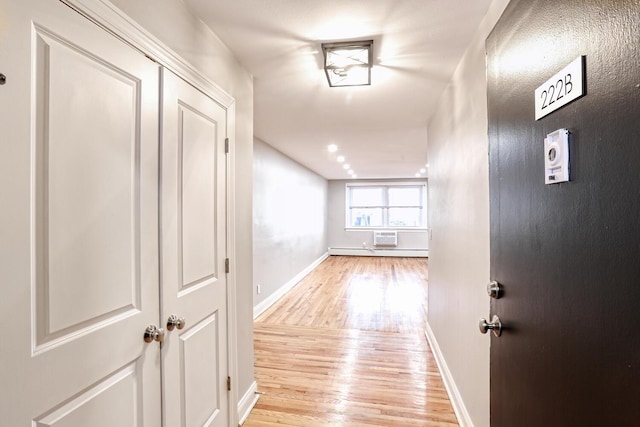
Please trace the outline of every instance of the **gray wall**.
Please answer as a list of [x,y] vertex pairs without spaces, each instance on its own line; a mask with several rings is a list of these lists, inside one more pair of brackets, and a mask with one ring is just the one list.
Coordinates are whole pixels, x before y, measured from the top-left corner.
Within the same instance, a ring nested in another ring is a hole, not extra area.
[[208,27],[192,15],[183,2],[172,0],[110,0],[119,8],[144,28],[190,63],[234,98],[236,111],[235,180],[236,193],[235,220],[237,289],[238,363],[238,397],[241,398],[254,382],[253,321],[252,292],[253,285],[252,238],[252,181],[253,123],[253,77],[238,63],[233,54]]
[[253,230],[254,238],[254,286],[261,284],[261,294],[257,295],[254,287],[254,305],[261,303],[327,252],[327,180],[311,171],[260,140],[254,139],[254,174]]
[[[393,181],[424,183],[425,179],[402,179],[400,180],[333,180],[329,181],[329,200],[328,223],[328,242],[330,248],[344,248],[363,249],[363,242],[370,246],[373,245],[373,230],[345,230],[345,191],[347,183],[386,182],[395,182]],[[398,245],[397,249],[428,249],[427,229],[419,231],[398,231]],[[366,255],[369,251],[363,250],[362,255]]]
[[432,235],[430,243],[428,321],[468,413],[475,427],[489,426],[489,337],[478,332],[477,324],[480,318],[489,316],[490,302],[485,290],[489,277],[489,202],[486,76],[485,55],[485,40],[509,0],[495,0],[439,102],[438,110],[429,123],[428,148],[430,169],[429,174],[429,224]]

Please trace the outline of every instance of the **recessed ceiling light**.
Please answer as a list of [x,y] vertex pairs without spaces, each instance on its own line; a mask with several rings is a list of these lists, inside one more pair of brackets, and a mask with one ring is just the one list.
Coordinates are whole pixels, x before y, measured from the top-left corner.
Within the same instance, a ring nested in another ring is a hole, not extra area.
[[420,173],[425,173],[426,171],[426,169],[425,168],[421,168],[420,171]]
[[415,176],[416,177],[421,177],[420,173],[416,173]]
[[343,168],[346,170],[350,169],[350,165],[349,164],[345,164],[344,163]]
[[354,175],[350,175],[352,176],[350,177],[354,179],[358,177],[357,176],[356,174],[352,174]]
[[327,148],[329,152],[336,152],[338,148],[337,145],[333,144],[329,144]]
[[349,169],[348,172],[351,176],[352,175],[354,174],[354,171],[351,169]]
[[340,163],[341,163],[345,161],[345,157],[341,155],[337,157],[337,161]]

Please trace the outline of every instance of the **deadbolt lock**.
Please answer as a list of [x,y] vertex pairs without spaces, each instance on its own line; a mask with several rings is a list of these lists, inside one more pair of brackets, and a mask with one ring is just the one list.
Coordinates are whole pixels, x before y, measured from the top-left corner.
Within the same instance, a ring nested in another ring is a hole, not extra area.
[[503,292],[502,287],[496,280],[490,282],[487,286],[487,291],[488,295],[492,298],[499,299],[502,295]]

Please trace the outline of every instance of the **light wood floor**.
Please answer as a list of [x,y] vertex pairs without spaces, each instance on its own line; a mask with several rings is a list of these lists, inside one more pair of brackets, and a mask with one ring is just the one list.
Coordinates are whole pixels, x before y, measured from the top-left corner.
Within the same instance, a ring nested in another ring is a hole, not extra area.
[[263,393],[243,427],[292,426],[308,427],[323,426],[458,426],[435,362],[424,335],[427,295],[427,259],[421,258],[344,257],[330,257],[311,273],[286,296],[259,317],[255,322],[254,336],[258,390]]

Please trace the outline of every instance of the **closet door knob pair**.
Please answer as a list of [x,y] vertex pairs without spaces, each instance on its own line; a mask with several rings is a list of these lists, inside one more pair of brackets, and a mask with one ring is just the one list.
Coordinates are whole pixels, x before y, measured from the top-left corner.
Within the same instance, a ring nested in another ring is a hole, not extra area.
[[[149,325],[145,330],[143,338],[146,343],[150,343],[154,341],[162,343],[164,340],[165,332],[164,328],[159,328],[154,325]],[[179,317],[175,315],[170,315],[167,321],[166,327],[168,331],[172,331],[176,328],[179,330],[183,329],[186,323],[184,317]]]

